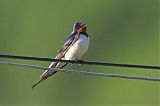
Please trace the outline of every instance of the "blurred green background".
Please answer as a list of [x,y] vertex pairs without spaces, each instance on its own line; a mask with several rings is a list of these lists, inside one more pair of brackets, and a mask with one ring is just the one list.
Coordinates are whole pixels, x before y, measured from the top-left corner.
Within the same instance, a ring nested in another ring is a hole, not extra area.
[[[49,57],[53,58],[66,39],[70,34],[73,23],[78,20],[82,20],[86,22],[88,26],[88,33],[91,38],[90,46],[88,51],[83,58],[85,60],[90,60],[108,62],[156,65],[160,65],[159,60],[159,30],[159,0],[78,0],[4,0],[0,0],[0,54],[7,54],[42,57]],[[160,106],[160,82],[121,79],[117,78],[108,78],[71,73],[59,73],[41,84],[33,90],[31,89],[31,85],[38,80],[40,75],[43,71],[34,69],[0,65],[0,106],[45,106]],[[129,75],[134,75],[150,77],[158,77],[160,74],[154,70],[123,68],[106,67],[98,66],[89,66],[69,65],[67,68],[80,70],[122,74]],[[0,61],[7,61],[47,66],[51,63],[48,62],[38,62],[7,59],[0,59]]]

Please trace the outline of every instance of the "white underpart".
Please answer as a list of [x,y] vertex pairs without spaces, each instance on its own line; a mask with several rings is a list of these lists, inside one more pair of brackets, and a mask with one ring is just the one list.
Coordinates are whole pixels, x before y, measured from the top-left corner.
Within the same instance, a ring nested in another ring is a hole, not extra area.
[[71,60],[80,59],[84,53],[88,50],[89,43],[90,41],[89,37],[85,37],[87,36],[81,34],[79,37],[79,38],[75,43],[72,47],[71,45],[71,47],[66,53],[64,59],[69,60]]
[[[69,60],[73,60],[80,59],[84,53],[88,50],[89,43],[90,41],[89,37],[87,37],[84,35],[80,35],[79,39],[77,40],[73,46],[71,46],[71,47],[66,53],[64,58],[63,59]],[[39,77],[42,78],[49,74],[53,74],[51,73],[55,71],[52,70],[47,70]],[[49,67],[50,69],[54,63],[55,62],[52,62]],[[56,66],[61,67],[61,63],[57,63],[59,64]],[[62,65],[63,67],[63,64]]]

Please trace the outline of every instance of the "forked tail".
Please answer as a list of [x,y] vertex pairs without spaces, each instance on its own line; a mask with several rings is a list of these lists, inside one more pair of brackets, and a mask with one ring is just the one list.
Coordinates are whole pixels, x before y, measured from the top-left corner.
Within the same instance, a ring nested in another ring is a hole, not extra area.
[[59,71],[55,71],[50,75],[46,75],[46,76],[42,78],[37,82],[33,85],[32,84],[32,89],[36,87],[37,85],[51,76],[58,72]]
[[[54,70],[48,70],[45,72],[45,74],[43,74],[43,76],[41,76],[41,79],[33,85],[32,85],[32,89],[34,88],[43,81],[47,79],[51,76],[58,72],[58,71],[54,71]],[[61,68],[65,67],[68,63],[65,63],[63,66],[59,67],[60,70]],[[50,67],[50,68],[53,68],[53,67]],[[51,71],[51,72],[48,71]],[[51,73],[52,72],[52,73]]]

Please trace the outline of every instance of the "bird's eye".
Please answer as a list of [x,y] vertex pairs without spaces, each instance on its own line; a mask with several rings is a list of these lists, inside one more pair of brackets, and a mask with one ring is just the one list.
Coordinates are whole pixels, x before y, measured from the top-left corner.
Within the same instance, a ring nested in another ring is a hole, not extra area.
[[72,30],[74,30],[78,28],[78,24],[76,22],[73,26]]

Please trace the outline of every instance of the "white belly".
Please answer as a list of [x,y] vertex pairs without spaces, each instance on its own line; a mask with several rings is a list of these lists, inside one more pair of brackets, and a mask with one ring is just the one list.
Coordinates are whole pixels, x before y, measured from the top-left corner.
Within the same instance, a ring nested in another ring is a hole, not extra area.
[[65,57],[66,60],[71,60],[80,59],[84,53],[88,50],[89,43],[90,41],[89,37],[83,36],[85,35],[80,35],[79,39],[78,39],[72,47],[66,52]]

